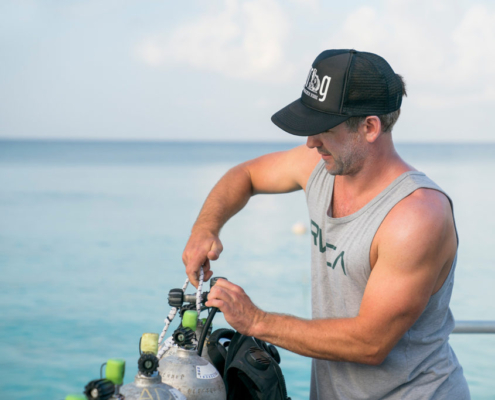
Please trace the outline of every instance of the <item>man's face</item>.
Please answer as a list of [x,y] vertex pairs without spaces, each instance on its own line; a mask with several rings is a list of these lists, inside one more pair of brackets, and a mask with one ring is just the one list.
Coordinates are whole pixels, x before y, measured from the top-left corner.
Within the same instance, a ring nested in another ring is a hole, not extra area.
[[333,175],[354,175],[361,169],[367,152],[366,142],[359,132],[349,132],[345,122],[328,131],[313,136],[309,136],[307,140],[307,146],[310,148],[316,148],[321,155],[326,165],[325,166],[329,173]]

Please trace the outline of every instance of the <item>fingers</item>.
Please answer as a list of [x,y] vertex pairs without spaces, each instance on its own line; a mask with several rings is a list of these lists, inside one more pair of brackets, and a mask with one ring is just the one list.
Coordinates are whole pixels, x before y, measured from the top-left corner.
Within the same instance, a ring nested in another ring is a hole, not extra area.
[[[203,277],[203,281],[206,282],[210,279],[213,274],[213,272],[210,268],[210,260],[206,259],[205,263],[202,265],[203,269],[204,276]],[[199,276],[199,267],[198,269],[198,278]]]
[[209,260],[205,257],[198,256],[192,257],[187,256],[186,252],[184,252],[183,261],[186,266],[186,273],[192,285],[197,288],[199,284],[200,268],[203,267],[204,277],[204,281],[207,281],[211,277],[212,271],[210,271],[210,265]]
[[212,276],[213,275],[213,271],[208,271],[206,272],[205,272],[204,276],[204,280],[205,282],[209,280]]
[[186,273],[188,277],[190,282],[193,286],[197,287],[199,283],[199,267],[197,264],[197,262],[193,262],[189,260],[186,258],[184,261],[186,265]]
[[207,259],[204,264],[198,266],[197,264],[186,264],[186,273],[188,277],[190,282],[193,286],[197,288],[199,284],[200,268],[203,267],[203,281],[206,282],[210,279],[214,272],[210,268],[210,263],[208,259]]
[[199,279],[197,278],[198,274],[197,276],[196,272],[192,272],[194,273],[187,273],[187,275],[191,284],[196,288],[198,287],[199,283]]
[[241,333],[249,336],[253,330],[253,324],[265,313],[255,305],[241,287],[223,279],[219,279],[208,295],[208,301],[204,304],[208,307],[217,307],[222,311],[227,322],[235,329]]
[[212,289],[208,295],[208,301],[204,304],[208,307],[217,307],[223,312],[229,314],[229,309],[234,303],[232,298],[227,291],[218,289],[214,292],[212,287]]
[[199,284],[199,278],[200,274],[199,273],[199,268],[201,267],[197,267],[195,264],[188,264],[186,267],[186,273],[188,277],[190,282],[193,286],[197,288]]
[[[201,266],[196,269],[191,269],[189,273],[186,267],[186,272],[190,282],[193,286],[197,288],[199,284],[199,282],[200,270]],[[203,282],[205,282],[209,280],[213,274],[213,271],[212,271],[208,269],[205,273],[205,266],[203,266],[203,274],[204,272],[203,278]]]
[[223,250],[223,247],[220,241],[218,240],[216,240],[212,243],[210,251],[207,254],[208,259],[212,260],[216,260],[219,258],[220,254]]
[[212,287],[208,296],[208,300],[211,299],[218,299],[222,300],[231,304],[235,302],[236,301],[237,293],[226,288],[219,287],[218,288],[216,284],[213,288]]
[[204,304],[208,307],[215,307],[219,309],[220,311],[224,312],[225,308],[225,302],[219,299],[211,299],[213,300],[208,300],[208,302]]
[[214,287],[221,287],[239,294],[245,294],[244,290],[239,286],[225,279],[218,279]]
[[182,256],[183,263],[186,265],[186,272],[190,281],[193,286],[197,287],[199,283],[199,272],[202,265],[203,267],[204,277],[204,281],[208,281],[214,272],[210,270],[210,260],[217,260],[223,250],[222,244],[218,237],[210,234],[202,230],[201,232],[191,235]]

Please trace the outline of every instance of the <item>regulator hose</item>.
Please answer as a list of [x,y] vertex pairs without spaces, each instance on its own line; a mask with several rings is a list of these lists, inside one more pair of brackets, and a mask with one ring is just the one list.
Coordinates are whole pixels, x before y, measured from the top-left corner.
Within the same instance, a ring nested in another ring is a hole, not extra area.
[[202,357],[201,356],[204,345],[205,339],[212,322],[213,319],[216,313],[219,309],[215,307],[212,307],[207,319],[206,320],[200,337],[198,341],[198,356]]

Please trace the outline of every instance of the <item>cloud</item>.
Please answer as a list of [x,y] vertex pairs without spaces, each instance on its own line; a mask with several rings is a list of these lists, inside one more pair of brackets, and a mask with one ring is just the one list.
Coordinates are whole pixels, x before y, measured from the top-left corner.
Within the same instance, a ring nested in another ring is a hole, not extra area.
[[448,0],[386,0],[378,7],[362,6],[347,16],[339,31],[332,35],[330,41],[325,43],[326,47],[351,47],[361,50],[375,52],[385,57],[397,72],[405,76],[407,82],[417,90],[412,101],[423,107],[443,108],[495,100],[495,7],[479,4],[471,4],[465,10]]
[[319,0],[291,0],[291,2],[297,5],[301,6],[306,7],[314,11],[318,10],[319,8]]
[[287,43],[289,32],[288,18],[276,0],[225,0],[221,11],[200,16],[178,27],[169,34],[150,37],[139,44],[137,53],[144,62],[153,67],[172,65],[183,65],[206,71],[212,71],[231,77],[268,82],[276,81],[281,82],[287,81],[292,75],[294,67],[285,60],[284,49]]

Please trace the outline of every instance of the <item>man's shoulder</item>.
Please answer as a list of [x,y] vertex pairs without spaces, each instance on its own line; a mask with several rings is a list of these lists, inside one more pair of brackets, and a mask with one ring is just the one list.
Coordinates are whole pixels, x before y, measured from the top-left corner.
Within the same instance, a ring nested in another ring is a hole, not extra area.
[[430,277],[433,285],[430,295],[437,292],[443,284],[449,273],[457,251],[457,235],[451,206],[448,198],[443,192],[433,189],[419,188],[395,205],[385,219],[376,234],[372,249],[373,265],[377,265],[381,260],[381,265],[385,265],[394,270],[420,277],[424,275]]
[[445,194],[439,190],[427,188],[419,188],[397,203],[392,209],[384,220],[379,230],[379,235],[380,243],[394,246],[415,246],[419,245],[438,246],[442,245],[444,239],[447,233],[455,229],[454,226],[452,210],[449,200]]
[[406,222],[408,219],[434,221],[439,222],[452,215],[451,206],[446,194],[436,189],[428,188],[418,188],[409,195],[397,203],[390,213],[391,217],[399,222]]

